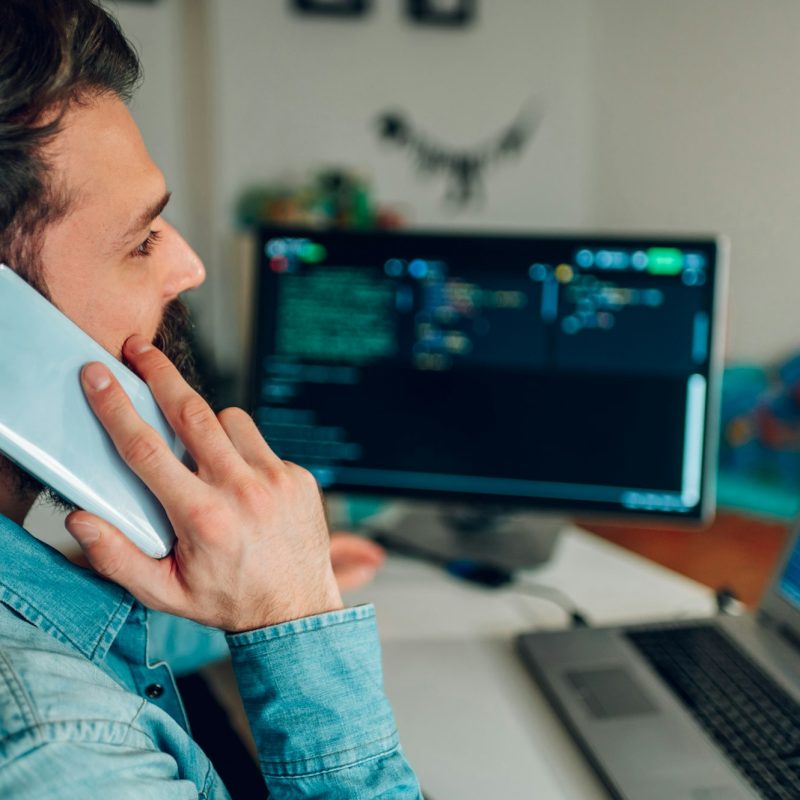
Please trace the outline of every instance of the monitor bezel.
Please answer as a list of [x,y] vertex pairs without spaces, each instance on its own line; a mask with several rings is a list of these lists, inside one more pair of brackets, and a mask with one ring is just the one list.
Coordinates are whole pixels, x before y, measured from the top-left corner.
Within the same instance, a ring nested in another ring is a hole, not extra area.
[[276,225],[260,225],[255,228],[256,248],[256,268],[252,280],[249,368],[247,384],[247,409],[251,414],[258,404],[260,387],[257,343],[261,340],[263,321],[259,312],[262,299],[262,272],[265,267],[265,243],[271,237],[309,237],[332,234],[353,237],[376,235],[432,237],[487,238],[525,238],[535,240],[572,240],[583,243],[598,242],[610,246],[625,243],[629,246],[713,246],[715,254],[711,308],[710,340],[700,502],[693,511],[684,512],[656,509],[628,508],[620,505],[612,507],[591,501],[561,501],[556,499],[519,496],[496,497],[438,490],[396,489],[337,483],[324,487],[325,493],[436,502],[448,505],[467,505],[498,511],[528,509],[551,513],[564,513],[583,518],[620,518],[672,525],[705,526],[713,520],[716,509],[716,474],[727,305],[730,242],[726,236],[718,234],[697,234],[632,232],[507,230],[464,230],[418,227],[393,230],[354,230],[326,227],[308,227]]

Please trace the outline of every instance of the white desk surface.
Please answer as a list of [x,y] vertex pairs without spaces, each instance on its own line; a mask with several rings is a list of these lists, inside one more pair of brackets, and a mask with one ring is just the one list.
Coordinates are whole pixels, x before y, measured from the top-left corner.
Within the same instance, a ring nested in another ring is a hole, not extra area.
[[[516,655],[512,637],[527,630],[565,627],[567,615],[549,601],[500,590],[476,588],[450,577],[434,567],[393,556],[373,585],[345,597],[349,604],[372,602],[376,605],[383,644],[386,689],[395,710],[403,746],[431,800],[467,800],[491,797],[506,800],[593,800],[608,797]],[[531,581],[560,589],[596,625],[711,615],[716,608],[711,590],[572,526],[561,533],[554,556],[546,565],[525,574]]]

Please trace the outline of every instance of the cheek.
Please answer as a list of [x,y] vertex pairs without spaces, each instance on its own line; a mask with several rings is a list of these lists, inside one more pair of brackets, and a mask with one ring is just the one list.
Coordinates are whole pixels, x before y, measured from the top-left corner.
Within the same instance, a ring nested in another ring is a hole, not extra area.
[[55,305],[89,335],[115,356],[119,357],[123,342],[135,332],[152,340],[161,318],[164,302],[156,268],[148,262],[109,261],[108,257],[90,248],[91,241],[77,234],[69,224],[53,228],[45,240],[42,256],[46,284]]
[[139,294],[128,292],[121,296],[115,294],[109,295],[94,306],[92,316],[92,330],[90,334],[115,356],[120,357],[124,341],[133,334],[139,334],[152,341],[162,317],[162,307],[158,299],[149,293]]
[[87,286],[81,292],[76,285],[62,292],[62,287],[48,284],[55,304],[85,332],[116,357],[120,357],[123,343],[130,336],[136,333],[152,339],[160,322],[163,308],[159,295],[144,287],[112,285],[108,286]]

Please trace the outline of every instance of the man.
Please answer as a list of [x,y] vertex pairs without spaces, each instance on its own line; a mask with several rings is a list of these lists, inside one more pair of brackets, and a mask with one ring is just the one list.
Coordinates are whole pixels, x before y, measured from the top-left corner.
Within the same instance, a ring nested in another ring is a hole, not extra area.
[[216,416],[153,342],[163,345],[183,365],[185,352],[175,337],[178,295],[203,281],[203,265],[162,214],[168,198],[164,178],[149,157],[124,103],[138,79],[137,59],[113,20],[91,0],[4,0],[0,5],[0,256],[115,356],[125,360],[146,382],[198,466],[195,473],[184,467],[140,419],[108,370],[96,363],[85,366],[80,377],[90,404],[124,459],[162,502],[177,531],[174,553],[160,562],[146,557],[108,523],[83,511],[72,511],[65,524],[98,575],[74,566],[20,527],[40,487],[4,459],[0,470],[0,798],[220,798],[228,796],[212,765],[192,740],[169,667],[148,659],[148,607],[225,631],[240,690],[259,751],[261,769],[272,797],[420,797],[417,782],[400,749],[392,714],[383,692],[373,608],[344,609],[331,565],[328,532],[318,488],[309,473],[276,457],[245,413],[231,408]]

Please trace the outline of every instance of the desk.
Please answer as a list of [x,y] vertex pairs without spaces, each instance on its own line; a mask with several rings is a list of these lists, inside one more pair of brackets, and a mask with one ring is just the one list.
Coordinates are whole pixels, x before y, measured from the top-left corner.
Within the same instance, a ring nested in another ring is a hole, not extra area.
[[[547,601],[502,590],[474,589],[430,566],[393,557],[374,584],[345,598],[350,603],[375,602],[383,641],[386,689],[394,707],[403,745],[425,788],[434,800],[496,797],[505,800],[596,800],[609,797],[588,767],[513,651],[513,636],[525,630],[564,627],[567,615]],[[594,624],[632,623],[667,617],[707,616],[715,611],[713,591],[572,526],[563,531],[551,562],[525,575],[540,584],[557,587],[569,596]]]
[[755,607],[766,589],[787,538],[789,526],[786,522],[770,521],[728,512],[720,512],[708,528],[696,530],[684,528],[640,524],[583,520],[579,522],[582,527],[606,539],[715,589],[726,587],[733,590],[746,606]]
[[[563,627],[567,616],[557,607],[541,599],[468,586],[427,565],[393,557],[372,585],[345,598],[349,604],[376,603],[384,649],[386,687],[396,714],[404,747],[432,800],[491,798],[537,800],[599,800],[607,795],[514,653],[512,639],[519,631]],[[786,527],[722,514],[708,531],[690,532],[586,522],[603,539],[572,526],[564,530],[552,560],[526,577],[565,592],[594,624],[629,623],[669,617],[704,616],[714,612],[713,587],[729,584],[751,605],[763,589],[786,534]],[[243,739],[247,739],[246,724],[229,664],[223,661],[204,670],[233,719]],[[704,586],[631,552],[631,548],[704,582]]]

